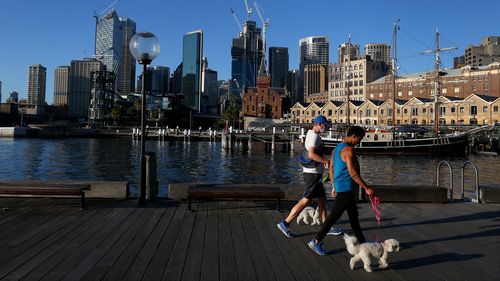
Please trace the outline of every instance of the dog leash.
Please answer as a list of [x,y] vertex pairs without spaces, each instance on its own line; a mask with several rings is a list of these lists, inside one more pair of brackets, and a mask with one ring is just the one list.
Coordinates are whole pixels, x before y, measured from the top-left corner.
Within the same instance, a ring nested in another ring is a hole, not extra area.
[[380,240],[380,218],[381,220],[380,213],[380,200],[378,196],[369,196],[372,208],[373,211],[377,220],[378,226],[377,224],[376,241],[379,242]]

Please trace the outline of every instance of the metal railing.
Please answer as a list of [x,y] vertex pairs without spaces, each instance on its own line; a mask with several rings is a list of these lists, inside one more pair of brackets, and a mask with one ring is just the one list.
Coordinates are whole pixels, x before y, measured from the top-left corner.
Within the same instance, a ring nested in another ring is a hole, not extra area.
[[436,184],[439,188],[440,184],[440,169],[443,164],[445,164],[448,166],[450,174],[449,193],[449,200],[452,201],[453,199],[453,174],[451,166],[448,161],[443,160],[438,164],[436,174]]
[[475,198],[471,199],[472,202],[479,203],[480,201],[480,197],[479,199],[480,193],[479,182],[478,169],[476,165],[473,161],[466,161],[463,165],[461,170],[462,190],[462,200],[466,199],[465,198],[465,190],[464,185],[465,187],[465,181],[464,172],[467,165],[469,164],[474,168],[475,176]]

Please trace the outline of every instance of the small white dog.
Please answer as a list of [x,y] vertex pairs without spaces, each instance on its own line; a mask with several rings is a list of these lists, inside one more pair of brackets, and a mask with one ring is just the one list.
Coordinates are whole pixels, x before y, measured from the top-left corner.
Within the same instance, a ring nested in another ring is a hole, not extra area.
[[[306,206],[302,211],[297,218],[297,224],[301,224],[300,223],[302,220],[304,224],[316,225],[320,225],[320,216],[318,208],[315,209],[309,206]],[[313,222],[309,223],[309,222],[309,218],[311,218]]]
[[400,250],[399,243],[396,239],[389,239],[382,242],[368,242],[360,244],[355,236],[344,234],[344,240],[346,244],[347,250],[353,256],[350,260],[350,267],[352,271],[355,265],[358,261],[362,260],[364,264],[364,269],[368,272],[372,272],[371,263],[371,257],[378,259],[380,268],[388,268],[387,258],[389,252],[398,251]]

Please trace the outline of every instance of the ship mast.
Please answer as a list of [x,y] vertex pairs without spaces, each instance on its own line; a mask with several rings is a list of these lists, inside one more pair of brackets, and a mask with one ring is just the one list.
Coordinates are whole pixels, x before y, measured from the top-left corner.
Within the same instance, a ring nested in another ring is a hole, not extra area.
[[396,84],[397,70],[397,58],[396,54],[397,40],[397,32],[400,28],[398,24],[400,20],[398,19],[397,18],[394,24],[394,32],[393,30],[394,36],[393,51],[392,72],[392,126],[396,126],[395,110],[395,106],[396,92],[397,92],[396,88],[397,82]]
[[421,52],[421,54],[435,53],[435,57],[434,80],[434,95],[433,93],[434,101],[434,119],[435,131],[436,137],[439,133],[439,112],[440,106],[439,108],[440,85],[440,66],[441,62],[440,57],[440,53],[443,51],[455,50],[458,47],[439,48],[439,33],[438,28],[436,28],[435,43],[435,50],[429,50]]
[[347,84],[347,92],[346,96],[347,106],[346,111],[347,109],[347,125],[349,128],[350,124],[350,86],[351,66],[351,37],[349,33],[348,42],[348,58]]

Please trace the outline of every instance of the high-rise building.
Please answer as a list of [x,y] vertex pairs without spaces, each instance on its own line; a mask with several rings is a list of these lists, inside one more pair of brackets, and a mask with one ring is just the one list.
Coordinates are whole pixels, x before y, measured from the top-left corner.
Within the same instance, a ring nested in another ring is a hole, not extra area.
[[181,87],[182,83],[182,79],[183,65],[181,62],[173,73],[172,78],[172,84],[171,82],[169,86],[170,86],[169,91],[170,92],[174,94],[180,94],[182,91]]
[[46,83],[46,68],[39,64],[29,65],[28,82],[28,105],[35,107],[41,107],[45,105]]
[[309,64],[305,66],[304,73],[304,82],[305,96],[306,102],[311,102],[308,101],[308,97],[313,94],[324,94],[327,90],[327,81],[324,80],[327,79],[327,75],[328,71],[323,65],[319,64]]
[[115,85],[117,87],[116,91],[120,91],[119,87],[122,85],[120,79],[120,69],[122,54],[123,43],[122,36],[122,29],[119,17],[114,9],[111,10],[103,16],[96,18],[95,47],[95,53],[94,58],[101,62],[105,65],[107,71],[113,72],[117,78]]
[[386,63],[389,67],[391,64],[391,48],[389,44],[383,43],[369,43],[364,46],[364,55],[366,55],[370,56],[371,60],[376,61],[382,61]]
[[123,95],[127,95],[135,91],[135,83],[136,61],[133,57],[130,51],[129,46],[130,41],[133,36],[136,32],[136,22],[132,19],[124,17],[119,17],[121,25],[122,33],[122,43],[121,56],[120,73],[119,77],[120,85],[118,85],[120,90]]
[[53,102],[55,106],[60,106],[68,104],[69,82],[70,68],[69,66],[60,66],[55,69],[54,84],[54,100]]
[[213,114],[217,114],[219,101],[218,100],[218,82],[217,78],[218,74],[217,71],[208,68],[208,62],[206,56],[203,61],[202,82],[202,101],[203,99],[202,108],[202,112]]
[[295,103],[300,101],[300,102],[304,101],[299,99],[299,80],[300,76],[299,74],[299,70],[291,70],[287,72],[286,86],[287,94],[289,95],[291,104],[295,104]]
[[[146,91],[149,95],[147,98],[147,105],[149,110],[153,110],[157,109],[163,105],[163,101],[164,97],[168,94],[169,88],[170,68],[163,66],[148,66],[147,71],[146,87]],[[142,73],[139,77],[137,87],[138,91],[142,91]]]
[[92,87],[92,72],[104,71],[105,67],[103,63],[97,60],[88,58],[81,60],[75,60],[71,61],[69,80],[69,84],[68,105],[69,111],[68,113],[70,117],[79,118],[87,118],[88,116]]
[[109,71],[95,71],[91,73],[91,99],[88,107],[89,114],[88,119],[90,124],[94,126],[100,126],[110,124],[112,118],[111,114],[111,110],[114,106],[115,90],[115,83],[116,77],[114,73]]
[[199,112],[201,112],[202,107],[201,96],[201,81],[203,46],[203,30],[195,30],[197,31],[190,32],[184,35],[183,40],[183,57],[182,80],[181,90],[184,96],[182,100],[182,104]]
[[470,45],[466,48],[465,53],[465,61],[467,65],[478,66],[485,66],[494,62],[500,62],[500,36],[489,36],[484,38],[479,45]]
[[7,99],[7,103],[18,103],[19,101],[19,96],[18,92],[14,91],[11,91],[9,94],[9,98]]
[[232,58],[231,67],[231,85],[230,90],[231,94],[235,94],[240,100],[240,96],[246,87],[256,87],[257,78],[260,65],[263,55],[263,45],[261,33],[261,29],[256,27],[256,21],[246,21],[243,26],[243,30],[239,34],[237,38],[233,38],[232,42],[231,53]]
[[[329,63],[329,41],[328,37],[324,36],[313,36],[309,37],[303,38],[299,40],[299,84],[298,101],[304,101],[304,69],[306,65],[313,64],[322,64],[327,70]],[[326,79],[327,82],[327,76]]]
[[289,68],[289,59],[288,48],[284,47],[269,47],[269,72],[271,76],[271,87],[275,87],[284,88],[286,85],[286,80]]
[[355,60],[359,58],[360,58],[360,48],[358,44],[350,44],[350,51],[349,48],[349,43],[343,43],[339,46],[338,51],[338,61],[339,63],[346,62],[349,60],[349,54],[350,56],[350,60]]

